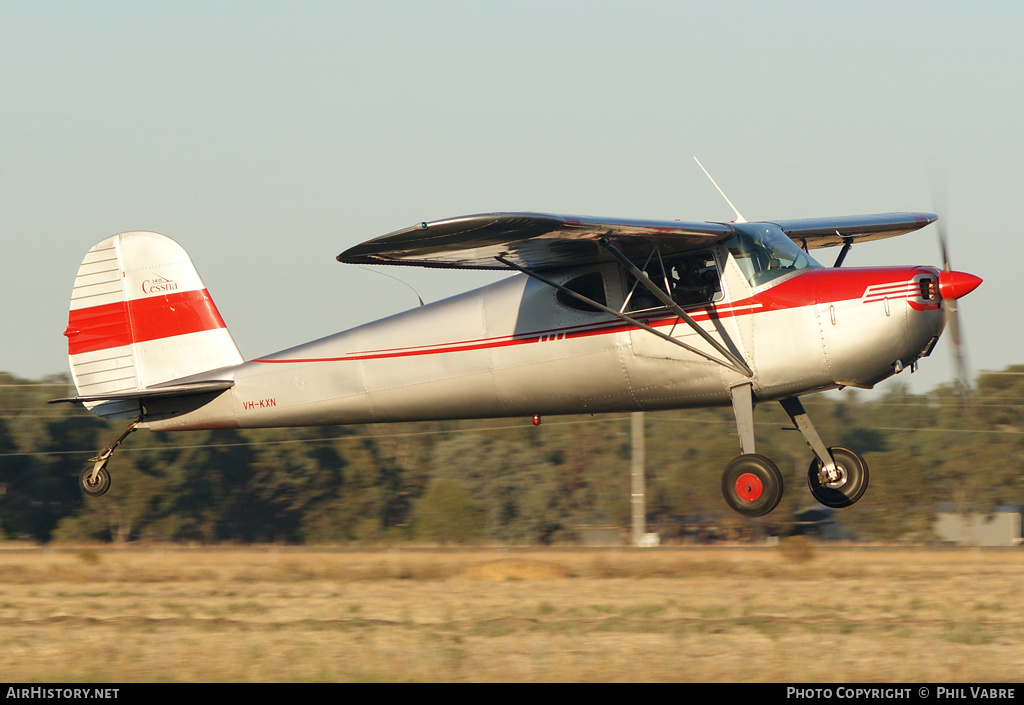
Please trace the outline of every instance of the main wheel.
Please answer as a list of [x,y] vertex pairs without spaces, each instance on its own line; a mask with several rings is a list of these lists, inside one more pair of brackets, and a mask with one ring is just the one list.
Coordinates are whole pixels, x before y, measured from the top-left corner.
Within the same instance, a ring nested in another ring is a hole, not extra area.
[[869,476],[868,466],[862,457],[854,451],[841,447],[833,447],[828,449],[841,476],[834,482],[823,482],[819,475],[823,465],[819,459],[815,458],[809,467],[807,480],[810,492],[819,503],[832,508],[841,508],[850,506],[860,499],[868,488]]
[[90,465],[84,469],[80,475],[80,487],[85,494],[96,497],[103,495],[109,489],[111,482],[111,478],[108,470],[104,467],[100,469],[96,477],[95,481],[92,480],[93,466]]
[[755,454],[745,454],[734,459],[725,469],[722,479],[722,489],[725,499],[729,506],[742,515],[750,517],[761,516],[770,512],[777,506],[783,496],[783,478],[776,465],[768,458]]

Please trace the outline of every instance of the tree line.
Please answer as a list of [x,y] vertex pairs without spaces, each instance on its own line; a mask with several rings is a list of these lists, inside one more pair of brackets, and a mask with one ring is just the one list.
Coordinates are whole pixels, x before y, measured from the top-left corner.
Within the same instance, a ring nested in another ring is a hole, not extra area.
[[[329,543],[460,542],[535,544],[573,541],[579,526],[630,527],[630,436],[628,414],[545,418],[538,428],[522,419],[171,433],[136,432],[128,438],[111,460],[112,489],[99,499],[82,496],[76,479],[90,457],[120,434],[124,424],[102,421],[81,408],[44,403],[66,393],[68,381],[63,375],[35,381],[0,375],[0,537],[40,542],[89,540],[116,541]],[[836,514],[843,526],[862,540],[928,540],[936,511],[941,507],[978,511],[1024,503],[1024,365],[977,377],[973,398],[964,401],[951,386],[916,396],[897,386],[882,398],[865,402],[855,390],[803,400],[826,443],[853,448],[864,455],[871,469],[870,487],[861,502]],[[771,515],[750,521],[732,513],[721,498],[721,471],[740,450],[730,408],[645,413],[647,525],[668,541],[686,539],[696,528],[713,526],[726,531],[787,532],[801,511],[815,505],[805,485],[811,455],[799,433],[779,430],[792,425],[777,404],[762,404],[755,411],[758,452],[772,458],[783,472],[787,493]]]

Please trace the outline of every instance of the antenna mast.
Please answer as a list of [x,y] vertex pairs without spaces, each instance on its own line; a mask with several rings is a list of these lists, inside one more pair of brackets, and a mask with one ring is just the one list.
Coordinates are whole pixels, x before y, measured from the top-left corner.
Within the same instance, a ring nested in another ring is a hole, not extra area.
[[704,167],[697,158],[695,155],[694,159],[708,178],[725,200],[736,215],[736,220],[733,222],[744,223],[748,222],[740,213]]

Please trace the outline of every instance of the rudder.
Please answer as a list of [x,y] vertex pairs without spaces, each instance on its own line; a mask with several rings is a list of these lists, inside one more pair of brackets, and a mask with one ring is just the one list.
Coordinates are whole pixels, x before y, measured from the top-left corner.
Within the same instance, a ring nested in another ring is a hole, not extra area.
[[[78,272],[72,293],[67,331],[69,360],[79,396],[92,396],[140,391],[174,380],[242,362],[242,358],[204,284],[185,250],[170,238],[153,232],[126,232],[105,239],[89,250]],[[137,418],[140,412],[138,399],[88,401],[85,405],[98,415],[109,418]]]

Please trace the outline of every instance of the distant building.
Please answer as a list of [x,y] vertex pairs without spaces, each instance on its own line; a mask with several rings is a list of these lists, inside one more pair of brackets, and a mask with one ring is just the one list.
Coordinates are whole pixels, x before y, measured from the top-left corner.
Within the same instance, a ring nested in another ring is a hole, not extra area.
[[795,514],[791,532],[791,536],[804,536],[821,541],[849,541],[854,539],[854,535],[836,520],[836,510],[822,506],[816,506],[801,511]]
[[625,542],[625,533],[623,529],[619,527],[609,526],[577,526],[575,530],[580,544],[584,546],[595,547],[612,547],[623,546]]
[[656,547],[660,545],[660,534],[653,532],[649,532],[642,535],[637,543],[638,547]]
[[988,546],[999,546],[1020,545],[1022,541],[1022,519],[1020,511],[997,511],[989,514],[975,513],[966,514],[944,511],[940,511],[936,516],[934,528],[935,533],[941,541],[963,545]]

